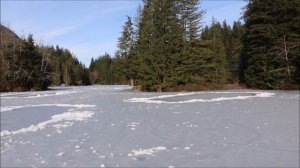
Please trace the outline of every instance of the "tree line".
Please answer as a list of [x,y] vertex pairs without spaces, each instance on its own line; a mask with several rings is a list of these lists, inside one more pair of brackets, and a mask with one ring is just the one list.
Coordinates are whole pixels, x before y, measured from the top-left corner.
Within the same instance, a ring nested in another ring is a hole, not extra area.
[[[110,84],[119,83],[123,84],[129,81],[132,86],[144,90],[156,91],[179,90],[197,90],[222,88],[223,84],[239,82],[239,63],[240,53],[242,46],[241,41],[244,31],[244,27],[240,21],[234,22],[232,27],[228,25],[225,20],[222,24],[213,19],[210,26],[202,27],[201,23],[204,16],[204,11],[198,9],[199,4],[199,0],[188,0],[176,1],[172,0],[156,1],[146,1],[137,9],[137,17],[134,19],[128,16],[123,28],[121,37],[118,40],[118,49],[113,58],[107,54],[95,60],[91,60],[90,71],[98,77],[99,82],[101,77],[110,77],[104,84]],[[106,64],[102,67],[100,64]]]
[[114,65],[110,72],[114,72],[116,80],[130,80],[131,86],[137,86],[144,90],[158,91],[181,90],[198,90],[223,88],[225,84],[243,84],[251,88],[268,89],[299,88],[299,65],[300,60],[299,47],[300,32],[299,23],[299,1],[295,0],[287,1],[274,0],[276,1],[249,0],[243,14],[244,24],[239,21],[234,22],[231,28],[225,21],[221,23],[213,18],[209,26],[203,26],[202,20],[205,12],[199,8],[200,0],[144,0],[142,5],[137,9],[137,16],[133,19],[128,16],[123,28],[122,34],[118,41],[118,50],[112,61]]
[[61,48],[58,46],[55,47],[51,46],[36,45],[32,35],[30,35],[26,38],[20,38],[7,28],[1,25],[1,46],[0,59],[1,67],[0,71],[1,85],[0,91],[17,91],[40,90],[45,90],[50,85],[55,85],[55,86],[63,84],[68,85],[85,85],[89,84],[89,70],[81,63],[78,60],[69,50]]
[[[0,61],[6,61],[5,65],[12,65],[12,61],[21,60],[14,68],[10,66],[1,66],[6,73],[9,68],[10,75],[1,75],[1,81],[5,76],[7,86],[16,86],[34,79],[29,86],[37,85],[41,88],[50,85],[59,85],[63,83],[67,85],[98,84],[130,84],[136,89],[148,91],[168,91],[191,90],[223,89],[226,84],[244,85],[251,88],[266,89],[283,89],[288,88],[299,89],[300,77],[300,55],[299,48],[300,30],[299,23],[300,9],[298,0],[283,1],[279,0],[268,1],[262,0],[249,0],[244,9],[243,21],[236,21],[230,26],[225,20],[221,23],[213,18],[208,26],[203,25],[204,10],[200,9],[201,0],[144,0],[137,10],[137,15],[133,18],[127,16],[117,45],[118,49],[113,56],[106,53],[92,60],[89,67],[85,68],[68,50],[57,47],[34,46],[30,39],[23,41],[21,45],[13,50],[6,49]],[[16,68],[27,68],[33,68],[40,73],[30,73],[30,70],[20,71]],[[27,62],[31,62],[32,66]]]

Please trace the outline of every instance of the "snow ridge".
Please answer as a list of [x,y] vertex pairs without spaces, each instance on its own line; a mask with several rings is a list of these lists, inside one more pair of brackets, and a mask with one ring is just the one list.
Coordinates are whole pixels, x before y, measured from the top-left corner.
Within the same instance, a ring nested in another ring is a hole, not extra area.
[[[274,93],[266,92],[204,92],[200,93],[192,92],[190,93],[183,93],[171,95],[165,95],[152,97],[144,98],[133,98],[125,100],[122,101],[127,102],[133,102],[144,103],[148,103],[163,104],[161,103],[168,104],[178,104],[187,103],[206,102],[214,102],[230,100],[239,100],[253,98],[259,97],[262,98],[271,97],[275,95]],[[232,93],[234,94],[239,93],[243,93],[252,94],[250,95],[245,96],[227,97],[222,97],[210,99],[192,99],[183,101],[169,102],[161,100],[156,100],[159,99],[168,98],[182,96],[186,96],[198,94],[204,94],[207,93],[217,93],[215,94],[222,93]]]
[[[64,95],[68,94],[79,93],[78,91],[73,91],[74,90],[70,91],[49,91],[37,92],[33,92],[17,93],[12,92],[6,93],[1,93],[1,99],[5,98],[5,99],[22,98],[35,98],[40,97],[57,96]],[[25,94],[26,96],[19,97],[20,95],[24,95]]]
[[167,149],[166,147],[162,146],[157,146],[159,147],[155,147],[148,149],[140,149],[136,150],[134,149],[131,151],[132,152],[127,155],[131,157],[136,157],[142,155],[149,155],[153,156],[154,154],[155,153],[163,151],[166,151]]
[[[35,132],[44,129],[50,124],[56,123],[62,121],[82,121],[87,119],[93,116],[95,114],[92,112],[88,111],[85,111],[81,112],[67,112],[60,114],[55,115],[51,117],[51,119],[40,123],[36,125],[32,125],[26,128],[24,128],[14,131],[5,131],[7,130],[1,131],[1,137],[3,137],[9,135],[13,135],[21,133]],[[71,124],[67,125],[62,126],[64,127],[67,127],[73,125]],[[57,125],[53,125],[56,127],[57,127]]]
[[32,105],[16,106],[9,106],[1,107],[1,112],[12,111],[12,110],[26,107],[41,107],[50,106],[65,107],[83,108],[89,108],[96,107],[96,105],[82,104],[73,104],[75,105],[69,104],[40,104],[36,105]]
[[[79,109],[86,108],[91,108],[96,107],[96,105],[82,104],[73,104],[75,105],[67,104],[40,104],[38,105],[33,105],[17,106],[13,106],[1,107],[1,112],[6,111],[10,111],[16,109],[27,107],[43,107],[47,106],[68,107],[72,107],[68,111],[60,114],[54,115],[51,118],[51,119],[40,123],[36,125],[32,125],[26,128],[22,128],[18,130],[14,131],[9,131],[5,130],[1,131],[0,137],[3,137],[9,135],[13,135],[21,133],[35,132],[41,130],[45,129],[48,125],[55,123],[59,124],[52,125],[52,127],[56,128],[57,132],[58,133],[62,133],[61,129],[64,128],[72,126],[73,124],[74,123],[70,121],[82,121],[86,120],[94,115],[94,112],[88,111],[79,111]],[[63,123],[59,123],[57,122],[65,122]]]

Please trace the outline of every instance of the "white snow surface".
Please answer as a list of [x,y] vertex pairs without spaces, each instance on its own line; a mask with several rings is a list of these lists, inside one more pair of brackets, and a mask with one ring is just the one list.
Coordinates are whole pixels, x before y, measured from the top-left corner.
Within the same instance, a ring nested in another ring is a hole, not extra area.
[[116,85],[116,86],[95,85],[83,87],[56,87],[49,91],[35,92],[1,93],[1,167],[299,167],[299,91],[242,90],[205,91],[197,92],[165,93],[133,92],[129,86]]

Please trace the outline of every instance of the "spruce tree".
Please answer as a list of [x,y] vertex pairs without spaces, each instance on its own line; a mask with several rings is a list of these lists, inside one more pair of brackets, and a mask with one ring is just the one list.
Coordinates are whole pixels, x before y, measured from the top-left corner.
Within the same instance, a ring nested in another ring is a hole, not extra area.
[[221,84],[219,85],[225,84],[228,80],[229,76],[227,66],[228,68],[228,63],[226,57],[226,53],[223,41],[222,28],[221,24],[213,18],[210,28],[205,28],[203,36],[203,40],[209,40],[211,44],[210,43],[210,48],[212,52],[212,59],[209,59],[209,62],[207,62],[210,66],[211,70],[209,75],[210,77],[209,81],[216,84]]
[[198,39],[199,39],[200,32],[201,28],[201,23],[203,18],[204,12],[203,10],[200,10],[198,6],[200,5],[200,0],[180,0],[182,1],[178,1],[178,5],[179,9],[178,13],[180,20],[180,24],[183,30],[183,37],[185,41],[192,41]]
[[232,32],[232,38],[231,36],[232,42],[232,55],[228,61],[229,66],[230,68],[231,78],[231,82],[238,83],[239,83],[240,79],[239,79],[241,68],[240,63],[242,48],[243,47],[242,42],[242,38],[244,34],[244,27],[240,21],[238,21],[233,23]]
[[[183,85],[197,81],[199,78],[195,76],[199,76],[199,71],[195,71],[198,69],[204,64],[202,61],[203,55],[202,57],[203,48],[200,46],[203,44],[199,44],[201,27],[201,22],[203,17],[204,11],[199,9],[200,1],[198,0],[192,0],[190,1],[186,0],[178,1],[179,11],[178,9],[178,14],[180,22],[181,32],[179,32],[184,37],[180,42],[180,52],[179,57],[176,58],[176,62],[178,63],[175,68],[175,77],[173,77],[177,83],[174,83],[178,85]],[[202,62],[202,65],[198,63]]]
[[173,67],[176,67],[176,63],[174,58],[177,57],[180,41],[182,37],[180,33],[179,20],[177,17],[178,9],[175,2],[176,1],[168,0],[161,1],[155,0],[151,1],[145,1],[144,4],[140,26],[140,34],[139,38],[137,42],[138,56],[141,63],[141,67],[139,68],[139,72],[140,82],[144,89],[154,89],[160,91],[164,88],[172,84],[173,81],[171,80],[172,76]]
[[135,66],[135,40],[135,36],[134,38],[135,33],[133,28],[133,24],[132,20],[128,15],[127,17],[127,21],[126,21],[124,26],[123,27],[122,35],[118,40],[118,50],[116,54],[118,59],[117,60],[118,66],[119,76],[123,75],[126,79],[131,81],[131,86],[135,86],[135,82],[134,82],[137,77],[137,70]]
[[222,39],[224,46],[226,57],[226,59],[227,63],[225,68],[228,69],[228,83],[233,83],[233,77],[232,79],[233,74],[232,70],[233,66],[233,47],[232,30],[230,26],[228,25],[227,24],[226,20],[224,20],[222,26]]

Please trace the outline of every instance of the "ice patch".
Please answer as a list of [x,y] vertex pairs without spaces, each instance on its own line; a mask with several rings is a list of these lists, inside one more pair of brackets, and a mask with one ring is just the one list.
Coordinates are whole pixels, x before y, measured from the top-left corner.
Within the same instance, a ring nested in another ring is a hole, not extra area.
[[[152,97],[144,98],[133,98],[125,100],[122,101],[127,102],[131,102],[144,103],[167,104],[178,104],[187,103],[206,102],[214,102],[230,100],[241,100],[246,99],[259,97],[262,98],[271,97],[275,95],[274,93],[264,92],[201,92],[195,93],[197,92],[192,92],[190,93],[183,93],[171,95],[165,95]],[[186,96],[198,94],[204,94],[207,93],[226,94],[238,94],[236,93],[244,94],[246,93],[251,94],[255,94],[253,95],[242,96],[230,97],[223,97],[208,99],[192,99],[183,101],[179,101],[173,102],[169,101],[157,100],[158,99],[168,98],[182,96]]]
[[[79,112],[67,112],[60,114],[55,115],[51,117],[51,119],[40,123],[36,125],[32,125],[26,128],[23,128],[16,131],[5,131],[7,130],[1,131],[1,137],[3,137],[9,135],[13,135],[21,133],[35,132],[41,130],[45,129],[49,124],[51,124],[63,121],[82,121],[87,119],[93,116],[94,114],[93,112],[89,111],[85,111]],[[65,124],[64,127],[67,127]]]
[[130,157],[137,157],[141,155],[149,155],[154,156],[154,153],[165,151],[167,151],[167,148],[163,146],[157,146],[159,147],[155,147],[148,149],[140,149],[136,150],[134,149],[131,151],[132,152],[127,155]]

